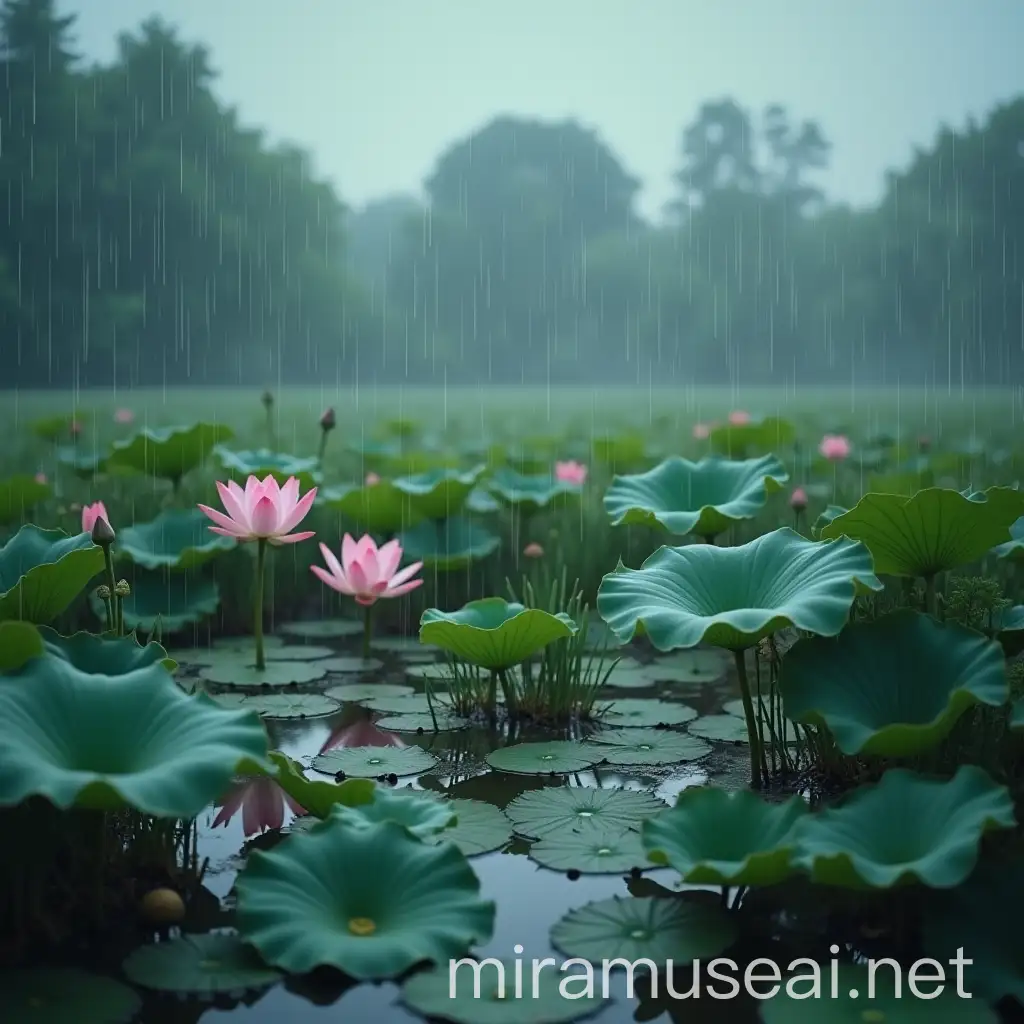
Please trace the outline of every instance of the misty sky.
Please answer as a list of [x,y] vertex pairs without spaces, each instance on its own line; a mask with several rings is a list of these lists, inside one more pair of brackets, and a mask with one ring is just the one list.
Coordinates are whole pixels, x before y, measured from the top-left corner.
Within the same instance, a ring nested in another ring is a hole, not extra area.
[[187,39],[208,44],[220,73],[219,95],[238,107],[244,120],[309,149],[317,167],[353,206],[393,192],[416,192],[441,150],[500,112],[556,119],[571,115],[596,128],[645,187],[640,208],[654,215],[670,196],[682,127],[704,99],[730,95],[754,110],[779,100],[797,117],[818,119],[834,144],[833,171],[822,181],[831,196],[859,204],[877,199],[886,167],[906,163],[914,145],[928,145],[940,121],[961,124],[968,115],[983,116],[996,102],[1024,92],[1024,0],[515,0],[127,0],[59,0],[62,9],[78,14],[79,50],[90,59],[110,58],[116,34],[157,13],[180,28]]

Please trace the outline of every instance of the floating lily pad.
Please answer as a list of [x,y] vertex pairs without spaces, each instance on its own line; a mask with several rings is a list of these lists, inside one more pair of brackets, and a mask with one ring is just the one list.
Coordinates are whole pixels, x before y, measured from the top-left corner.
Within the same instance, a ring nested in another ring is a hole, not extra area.
[[729,649],[742,650],[788,625],[824,636],[836,636],[846,624],[858,586],[875,592],[883,586],[874,574],[871,556],[864,544],[844,538],[827,543],[810,541],[783,527],[743,545],[728,547],[700,544],[658,549],[638,571],[622,567],[604,577],[598,590],[598,611],[622,640],[631,639],[637,632],[645,633],[658,651],[694,647],[703,642]]
[[391,732],[425,733],[461,731],[472,724],[467,720],[449,712],[436,708],[433,717],[427,712],[388,715],[377,720],[375,724],[380,729]]
[[570,831],[549,836],[532,844],[529,853],[530,858],[542,866],[557,871],[577,871],[583,874],[624,874],[633,870],[651,867],[638,833],[631,830],[608,830],[595,827],[582,832]]
[[457,657],[486,669],[499,670],[517,665],[555,641],[575,636],[579,626],[565,613],[553,614],[540,608],[529,608],[496,597],[468,602],[462,609],[449,613],[434,608],[425,610],[420,621],[420,637],[422,641],[444,649]]
[[648,666],[631,660],[627,661],[621,661],[610,669],[604,677],[603,685],[613,689],[647,689],[652,687],[656,681]]
[[576,742],[555,740],[548,742],[520,743],[498,749],[488,754],[486,758],[488,764],[494,769],[511,773],[532,775],[553,774],[568,774],[587,770],[601,760],[600,754],[593,748]]
[[588,787],[549,787],[542,789],[529,791],[515,798],[505,809],[505,813],[520,835],[538,839],[560,834],[567,830],[581,830],[592,827],[614,832],[638,828],[645,819],[667,809],[664,801],[650,793],[638,790],[616,789],[599,789]]
[[325,489],[319,493],[322,503],[339,512],[348,519],[376,534],[386,534],[406,530],[424,517],[413,509],[410,497],[395,486],[393,481],[383,479],[378,482],[361,486],[348,486]]
[[1020,516],[1010,528],[1011,541],[997,545],[993,550],[997,557],[1016,561],[1024,560],[1024,516]]
[[[141,629],[148,633],[154,631],[158,621],[163,634],[172,634],[217,612],[220,605],[220,593],[216,582],[179,573],[138,573],[132,582],[130,595],[123,600],[124,623],[128,629]],[[101,620],[104,613],[102,602],[93,593],[89,599],[94,612]]]
[[919,491],[911,497],[873,493],[865,495],[855,507],[822,529],[819,536],[824,539],[846,536],[863,542],[873,554],[876,572],[895,576],[926,577],[970,563],[982,557],[991,547],[1012,540],[1010,528],[1024,513],[1024,492],[1008,487],[994,487],[967,496],[953,489],[929,488]]
[[384,665],[379,659],[350,656],[332,656],[316,663],[325,671],[338,674],[353,674],[374,672]]
[[468,857],[495,851],[504,847],[512,836],[512,826],[505,814],[492,804],[477,800],[455,798],[447,801],[456,815],[456,823],[441,832],[423,837],[426,842],[452,842]]
[[419,774],[431,770],[438,762],[434,756],[417,746],[399,747],[370,746],[341,748],[316,756],[312,763],[313,770],[331,775],[342,773],[347,777],[360,778],[376,778],[382,775],[394,774],[400,777]]
[[706,650],[680,650],[664,656],[660,656],[646,668],[650,676],[658,682],[679,683],[710,683],[722,678],[726,674],[728,664],[720,651]]
[[666,726],[680,725],[691,721],[697,717],[697,711],[688,705],[660,700],[640,698],[636,699],[616,699],[609,704],[601,716],[602,723],[617,729],[627,727]]
[[104,567],[103,552],[86,533],[71,537],[60,530],[45,530],[27,523],[0,550],[0,620],[18,619],[39,624],[47,624],[69,607],[87,585]]
[[638,728],[596,732],[589,741],[606,748],[601,751],[603,762],[615,766],[653,766],[677,764],[697,760],[711,753],[712,747],[688,734]]
[[428,680],[432,682],[447,682],[452,680],[454,676],[452,668],[446,663],[435,663],[431,664],[405,666],[405,673],[408,677],[424,681]]
[[365,828],[384,821],[396,822],[420,839],[446,830],[455,823],[456,810],[449,801],[404,789],[398,790],[376,786],[372,802],[350,807],[340,807],[332,816],[351,827]]
[[114,979],[93,974],[74,968],[22,968],[0,972],[0,1020],[19,1024],[66,1024],[70,1021],[87,1021],[91,1024],[129,1024],[141,1007],[141,1000],[136,992]]
[[115,441],[107,460],[107,465],[125,467],[147,475],[173,481],[180,480],[185,474],[201,465],[214,447],[234,436],[232,430],[223,424],[197,423],[191,426],[160,429],[145,428],[124,440]]
[[949,781],[939,781],[902,769],[889,769],[876,785],[860,787],[841,804],[807,817],[796,827],[794,863],[808,872],[816,883],[856,888],[889,888],[902,883],[915,882],[943,890],[963,883],[976,865],[981,837],[992,829],[1015,827],[1013,800],[1006,787],[997,785],[982,769],[964,764]]
[[[208,667],[223,666],[233,667],[240,664],[253,665],[255,656],[254,639],[248,638],[232,638],[230,643],[218,645],[194,656],[193,663]],[[287,645],[278,641],[268,643],[269,638],[264,638],[264,653],[266,662],[285,661],[289,662],[316,661],[319,668],[324,669],[323,660],[333,652],[330,648],[308,645]]]
[[362,622],[351,619],[326,619],[328,620],[299,621],[282,624],[277,627],[278,631],[287,635],[309,639],[330,639],[356,635],[363,632],[365,626]]
[[755,517],[763,508],[770,493],[780,490],[789,477],[778,458],[769,455],[758,459],[735,461],[717,458],[706,458],[695,463],[677,456],[670,457],[646,473],[615,477],[604,497],[604,506],[612,525],[645,525],[659,527],[680,536],[693,532],[703,537],[715,537],[735,523]]
[[236,934],[206,933],[202,934],[183,934],[176,938],[139,947],[125,959],[122,968],[127,978],[135,984],[153,990],[193,996],[242,993],[275,984],[282,977],[279,972],[264,965],[251,949]]
[[[242,654],[250,654],[254,648],[254,642],[251,636],[241,635],[237,636],[225,636],[214,639],[209,647],[203,650],[202,656],[209,658],[210,652],[214,652],[212,660],[218,660],[221,651],[230,651]],[[285,642],[279,637],[272,635],[264,635],[264,646],[266,650],[284,646]]]
[[631,963],[648,959],[661,966],[669,961],[676,966],[713,958],[732,945],[736,937],[735,924],[716,896],[709,893],[687,893],[671,899],[653,897],[633,898],[615,897],[591,903],[570,912],[551,928],[550,939],[553,946],[568,957],[581,959],[594,963],[621,959]]
[[186,510],[168,509],[149,522],[128,526],[118,531],[115,553],[126,557],[144,569],[159,569],[184,570],[193,569],[234,548],[237,542],[233,539],[215,534],[209,531],[209,518],[197,507]]
[[436,653],[434,649],[421,644],[418,637],[374,637],[371,642],[373,650],[392,653],[404,657],[410,655],[425,654],[431,657]]
[[272,688],[312,683],[327,674],[322,662],[266,660],[265,669],[257,669],[254,662],[255,653],[245,654],[239,652],[237,659],[218,661],[215,665],[202,666],[199,674],[202,679],[215,684],[235,688]]
[[339,710],[341,704],[325,695],[292,693],[284,694],[271,693],[267,694],[250,694],[223,693],[212,695],[212,699],[220,706],[254,711],[263,717],[276,718],[312,718],[333,714]]
[[370,699],[362,701],[365,706],[373,710],[395,715],[418,714],[429,714],[432,705],[435,713],[442,713],[450,708],[447,703],[437,694],[433,694],[429,702],[426,694],[413,693],[396,696],[376,696]]
[[38,481],[35,477],[25,474],[18,474],[0,480],[0,523],[24,521],[32,508],[52,495],[52,489],[48,483]]
[[503,504],[520,509],[529,513],[553,506],[558,506],[574,499],[578,499],[583,490],[580,486],[556,480],[553,476],[546,474],[525,475],[503,466],[495,471],[488,482],[491,493]]
[[641,834],[651,862],[676,869],[686,884],[726,886],[765,886],[777,884],[793,873],[794,827],[808,812],[806,803],[797,796],[781,803],[768,803],[749,790],[727,790],[709,785],[683,789],[674,808],[645,820]]
[[722,712],[745,720],[745,710],[742,698],[738,698],[725,702],[722,707]]
[[425,566],[442,571],[463,569],[470,564],[489,556],[499,549],[501,538],[474,521],[456,516],[451,518],[439,520],[426,520],[400,533],[398,537],[407,559],[423,562]]
[[396,697],[410,695],[415,692],[412,687],[399,684],[373,683],[351,683],[332,686],[325,691],[325,695],[340,701],[359,703],[381,697]]
[[[441,521],[457,515],[462,509],[469,495],[473,491],[487,467],[482,464],[465,471],[453,468],[439,468],[415,475],[398,478],[393,482],[396,489],[408,496],[411,506],[417,514],[431,521]],[[411,554],[407,544],[403,541],[402,545],[411,560],[420,560],[420,556]]]
[[701,716],[688,724],[688,731],[691,735],[718,742],[745,743],[749,742],[747,727],[745,718],[730,714]]
[[320,482],[319,461],[314,457],[301,458],[286,454],[273,452],[265,448],[253,451],[231,451],[219,445],[214,451],[223,468],[233,477],[247,478],[250,474],[264,480],[269,474],[282,485],[291,477],[295,477],[299,482],[300,490],[304,493]]
[[906,608],[875,620],[851,624],[836,638],[801,639],[783,658],[780,682],[785,717],[802,724],[827,725],[843,753],[904,758],[934,747],[945,738],[964,712],[977,703],[1000,707],[1008,698],[1004,654],[999,644],[955,623],[940,623],[932,617]]

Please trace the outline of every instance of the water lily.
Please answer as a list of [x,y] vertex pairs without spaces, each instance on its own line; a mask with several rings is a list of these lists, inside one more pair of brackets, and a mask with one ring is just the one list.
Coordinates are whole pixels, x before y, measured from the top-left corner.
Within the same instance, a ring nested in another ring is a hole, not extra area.
[[555,463],[555,477],[557,481],[581,487],[587,479],[588,470],[585,465],[573,460],[561,461]]
[[109,525],[110,520],[103,501],[97,501],[82,508],[81,518],[82,532],[88,533],[92,534],[97,519],[103,519]]
[[314,536],[314,531],[291,532],[308,514],[318,491],[314,486],[300,499],[298,478],[290,477],[282,487],[273,476],[268,474],[262,482],[254,475],[249,476],[244,490],[233,480],[227,484],[217,481],[216,485],[227,515],[202,504],[197,507],[217,525],[209,527],[210,531],[242,541],[257,541],[257,558],[254,592],[254,637],[256,649],[255,667],[260,671],[265,670],[262,618],[265,556],[268,543],[276,546],[287,543],[296,543]]
[[712,425],[700,422],[693,425],[692,430],[692,435],[694,439],[700,440],[704,440],[710,437]]
[[819,452],[826,459],[833,462],[845,460],[849,455],[852,447],[848,439],[841,435],[825,435],[819,445]]
[[41,485],[47,484],[47,475],[43,472],[37,472],[34,477],[35,482]]
[[246,839],[268,830],[280,829],[284,822],[285,804],[295,816],[305,814],[305,810],[283,791],[274,779],[262,777],[257,777],[237,783],[230,794],[224,799],[212,826],[227,825],[241,808],[243,817],[243,831]]
[[115,422],[119,424],[126,425],[133,423],[135,419],[135,414],[131,409],[125,408],[120,408],[115,411],[113,418]]
[[365,535],[356,542],[347,532],[343,537],[340,562],[326,544],[321,543],[319,547],[328,569],[315,565],[310,570],[326,585],[337,592],[353,597],[365,610],[363,657],[369,657],[372,626],[371,609],[379,599],[400,597],[422,585],[423,579],[411,579],[423,566],[422,560],[399,570],[403,549],[398,540],[392,540],[379,547],[371,536]]
[[741,410],[734,410],[728,414],[728,421],[730,425],[737,426],[743,426],[751,422],[751,417],[748,412]]
[[538,542],[530,542],[524,547],[523,552],[524,557],[531,559],[539,559],[544,557],[544,549]]

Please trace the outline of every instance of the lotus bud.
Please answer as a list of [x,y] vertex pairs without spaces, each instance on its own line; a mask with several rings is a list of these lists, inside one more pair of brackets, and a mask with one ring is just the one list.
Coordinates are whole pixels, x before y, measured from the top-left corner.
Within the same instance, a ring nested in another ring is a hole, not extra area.
[[179,893],[172,889],[166,888],[159,888],[146,893],[140,904],[140,911],[143,918],[149,923],[155,926],[163,927],[180,923],[185,917],[185,904]]
[[808,504],[808,497],[806,491],[802,488],[797,488],[792,493],[790,500],[790,505],[793,510],[797,512],[805,510]]
[[336,416],[333,407],[329,407],[323,413],[319,421],[321,429],[325,432],[332,430],[336,427]]
[[130,586],[126,580],[122,579],[117,582],[114,591],[116,596],[123,599],[130,596],[131,591]]
[[101,547],[106,548],[113,544],[115,537],[115,533],[112,528],[104,517],[98,516],[93,525],[91,532],[91,538],[93,543]]
[[262,404],[268,409],[274,404],[274,396],[269,390],[265,390],[262,394],[261,399]]
[[524,547],[523,552],[524,557],[531,559],[538,559],[544,557],[544,549],[538,542],[531,542]]
[[102,601],[106,601],[110,600],[111,594],[110,587],[104,584],[97,587],[95,592],[97,597]]

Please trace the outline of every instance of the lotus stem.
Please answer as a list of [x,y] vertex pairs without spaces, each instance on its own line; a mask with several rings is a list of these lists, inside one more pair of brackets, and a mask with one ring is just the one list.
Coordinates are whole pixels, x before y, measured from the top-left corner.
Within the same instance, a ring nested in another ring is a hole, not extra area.
[[253,625],[255,648],[255,666],[258,672],[266,669],[264,646],[263,625],[264,578],[267,543],[267,538],[258,538],[254,587]]
[[373,629],[373,605],[366,605],[364,608],[364,624],[362,650],[362,656],[364,660],[368,660],[371,655],[371,645]]
[[736,650],[734,656],[747,725],[748,739],[750,750],[751,778],[751,787],[755,789],[762,788],[761,756],[760,741],[745,663],[745,650]]
[[324,461],[327,442],[330,431],[322,428],[317,458],[318,464],[318,468],[322,470]]
[[497,672],[497,677],[501,685],[507,709],[510,719],[515,719],[517,716],[517,704],[514,683],[509,680],[505,669],[499,669]]
[[934,573],[925,576],[925,605],[927,613],[937,618],[937,604],[936,577]]
[[112,552],[110,543],[102,546],[105,565],[105,581],[110,595],[109,600],[105,601],[107,624],[107,630],[112,631],[116,629],[116,583],[114,573]]

